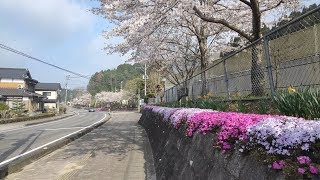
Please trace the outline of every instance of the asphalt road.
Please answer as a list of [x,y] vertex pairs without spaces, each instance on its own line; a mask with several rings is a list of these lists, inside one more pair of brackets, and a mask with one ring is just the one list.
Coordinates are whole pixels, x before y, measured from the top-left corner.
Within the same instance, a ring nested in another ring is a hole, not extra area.
[[49,179],[66,180],[152,180],[156,180],[156,175],[154,167],[152,151],[146,132],[138,123],[141,114],[134,112],[113,112],[112,117],[109,121],[65,146],[60,148],[49,154],[25,166],[19,171],[8,175],[5,180],[45,180]]
[[31,150],[60,138],[74,132],[79,130],[96,122],[102,119],[106,116],[104,112],[95,112],[79,111],[76,115],[63,119],[51,122],[34,125],[30,126],[20,127],[13,129],[5,129],[5,128],[0,131],[0,162],[11,158]]

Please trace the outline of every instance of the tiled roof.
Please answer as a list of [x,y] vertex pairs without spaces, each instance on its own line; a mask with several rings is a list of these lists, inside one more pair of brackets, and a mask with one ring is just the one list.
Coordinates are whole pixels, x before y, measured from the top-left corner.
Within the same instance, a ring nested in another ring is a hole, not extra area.
[[16,68],[0,68],[0,78],[17,79],[24,79],[24,80],[26,79],[31,80],[37,82],[36,80],[32,79],[31,75],[28,69]]
[[1,78],[5,78],[22,79],[31,78],[31,76],[28,70],[27,69],[13,68],[0,68],[0,76]]
[[53,91],[60,90],[61,88],[61,87],[60,83],[37,83],[35,87],[35,90],[46,90]]
[[6,97],[32,97],[34,96],[39,97],[43,97],[42,95],[35,93],[27,91],[23,89],[14,89],[0,88],[0,95]]

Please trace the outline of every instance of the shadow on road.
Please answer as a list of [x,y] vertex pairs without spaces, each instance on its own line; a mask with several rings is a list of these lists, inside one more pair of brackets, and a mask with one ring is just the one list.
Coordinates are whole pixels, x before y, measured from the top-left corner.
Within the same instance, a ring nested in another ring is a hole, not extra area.
[[68,159],[77,156],[83,156],[89,154],[91,158],[98,156],[99,158],[99,154],[110,155],[115,155],[118,161],[121,161],[127,157],[130,153],[130,151],[135,150],[142,151],[144,155],[145,162],[144,166],[146,177],[146,179],[152,179],[151,176],[154,177],[155,173],[153,166],[153,162],[152,151],[146,134],[144,130],[141,126],[137,124],[137,119],[136,121],[130,120],[123,120],[129,118],[124,114],[119,114],[112,118],[111,121],[94,130],[88,134],[75,141],[72,145],[67,147],[64,151],[64,158]]

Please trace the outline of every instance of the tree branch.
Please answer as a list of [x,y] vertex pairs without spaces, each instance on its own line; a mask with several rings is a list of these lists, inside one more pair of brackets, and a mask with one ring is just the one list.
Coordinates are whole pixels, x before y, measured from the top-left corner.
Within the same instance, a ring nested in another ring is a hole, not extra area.
[[218,19],[207,17],[195,6],[194,5],[193,9],[199,17],[200,18],[205,21],[219,24],[223,25],[228,28],[236,32],[241,36],[245,38],[250,41],[254,40],[247,34],[243,31],[228,23],[226,20],[222,19]]
[[245,0],[239,0],[242,2],[247,5],[251,8],[251,3],[249,1]]
[[262,13],[270,10],[275,8],[279,6],[283,3],[283,0],[280,0],[279,3],[272,7],[267,8],[260,11]]

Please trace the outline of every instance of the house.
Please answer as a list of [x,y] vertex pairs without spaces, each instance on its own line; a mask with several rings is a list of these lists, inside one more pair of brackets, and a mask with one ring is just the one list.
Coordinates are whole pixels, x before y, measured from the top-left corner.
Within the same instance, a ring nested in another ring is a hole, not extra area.
[[40,95],[44,96],[43,103],[44,108],[49,109],[54,109],[59,110],[60,98],[61,87],[60,83],[37,83],[35,87],[35,92],[38,94],[42,94]]
[[11,108],[13,108],[16,102],[22,102],[25,106],[23,107],[27,110],[32,111],[39,109],[41,109],[40,105],[42,101],[43,97],[41,94],[39,94],[35,93],[35,87],[38,82],[38,81],[32,78],[30,73],[28,69],[12,68],[0,68],[0,100],[6,102],[7,105]]

